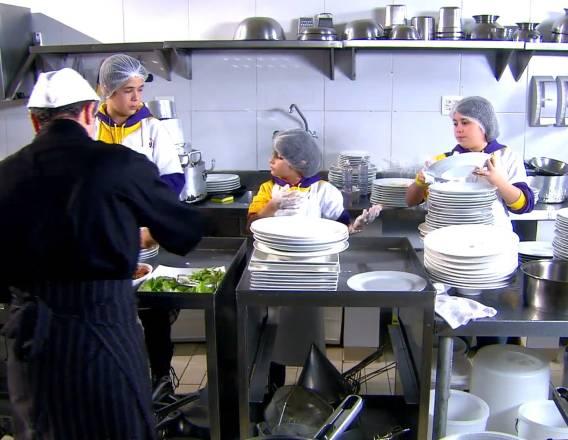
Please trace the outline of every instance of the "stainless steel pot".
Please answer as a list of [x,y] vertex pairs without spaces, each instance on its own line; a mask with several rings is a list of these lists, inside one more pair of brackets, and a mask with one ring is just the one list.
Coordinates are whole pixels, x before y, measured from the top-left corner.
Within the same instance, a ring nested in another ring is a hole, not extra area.
[[568,261],[560,260],[537,260],[524,263],[521,267],[523,274],[523,292],[526,305],[530,306],[543,311],[560,313],[568,316]]
[[539,23],[523,22],[518,22],[518,29],[514,32],[512,37],[513,41],[539,42],[542,40],[542,36],[538,30],[536,29]]
[[170,119],[177,118],[176,112],[175,105],[174,101],[165,99],[159,99],[147,102],[146,105],[154,117],[161,120],[164,119]]
[[473,17],[476,23],[473,28],[471,34],[471,39],[476,40],[495,40],[499,38],[496,34],[497,29],[501,29],[503,27],[495,21],[500,17],[496,15],[474,15]]
[[545,157],[534,157],[529,161],[529,165],[536,171],[540,174],[556,176],[560,176],[568,174],[568,164],[564,162],[558,160]]
[[239,24],[234,35],[234,40],[285,40],[285,34],[281,25],[275,20],[269,17],[248,17]]
[[527,177],[529,186],[536,188],[538,191],[539,202],[544,203],[563,203],[568,197],[568,176],[553,176],[536,175]]

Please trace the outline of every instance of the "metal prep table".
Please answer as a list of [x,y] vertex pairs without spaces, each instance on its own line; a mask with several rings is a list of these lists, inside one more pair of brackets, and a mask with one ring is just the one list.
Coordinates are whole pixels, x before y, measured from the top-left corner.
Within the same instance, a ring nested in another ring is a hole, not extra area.
[[[548,313],[527,307],[523,304],[522,285],[522,275],[519,271],[513,283],[508,287],[503,289],[487,290],[474,299],[497,310],[496,317],[478,319],[452,330],[445,321],[437,316],[435,322],[435,333],[439,338],[439,342],[436,377],[436,389],[433,428],[433,439],[445,437],[447,411],[452,367],[453,343],[452,337],[459,336],[568,336],[568,316],[555,313]],[[567,366],[565,362],[565,378]],[[558,405],[560,410],[564,413],[563,409]]]
[[[349,248],[340,254],[341,269],[337,291],[322,292],[253,290],[250,286],[250,275],[246,269],[237,287],[239,408],[240,420],[240,438],[249,438],[252,432],[250,420],[250,402],[261,402],[266,380],[267,367],[261,374],[260,365],[266,365],[270,359],[271,347],[276,328],[267,321],[259,340],[255,345],[247,333],[250,329],[250,314],[259,309],[271,306],[338,306],[412,308],[420,318],[421,350],[413,352],[414,357],[409,358],[405,343],[406,337],[403,326],[398,339],[401,343],[395,349],[399,365],[406,365],[406,373],[399,369],[407,403],[418,404],[418,434],[416,438],[425,438],[427,430],[429,393],[430,383],[435,289],[428,280],[425,290],[418,292],[389,292],[353,291],[346,284],[348,278],[355,274],[375,270],[386,270],[410,272],[427,279],[426,273],[415,252],[407,238],[391,237],[351,237]],[[387,406],[384,411],[393,411],[396,405]]]
[[148,262],[155,266],[159,264],[176,267],[191,267],[200,268],[204,267],[225,266],[226,274],[216,294],[194,294],[151,292],[138,293],[140,307],[155,307],[205,310],[207,357],[207,382],[209,401],[209,416],[211,439],[232,438],[238,437],[238,416],[234,407],[234,397],[237,393],[236,378],[237,359],[235,287],[246,264],[246,240],[241,238],[204,238],[195,249],[184,256],[177,256],[161,249],[158,256]]

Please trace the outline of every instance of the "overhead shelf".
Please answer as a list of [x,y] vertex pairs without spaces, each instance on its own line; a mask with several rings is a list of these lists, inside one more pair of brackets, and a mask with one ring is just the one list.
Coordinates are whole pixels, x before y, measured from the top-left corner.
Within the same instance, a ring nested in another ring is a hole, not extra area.
[[547,42],[537,43],[527,43],[525,45],[524,50],[516,53],[514,58],[510,61],[510,67],[514,77],[517,81],[521,78],[533,55],[555,55],[568,53],[568,43],[551,43]]

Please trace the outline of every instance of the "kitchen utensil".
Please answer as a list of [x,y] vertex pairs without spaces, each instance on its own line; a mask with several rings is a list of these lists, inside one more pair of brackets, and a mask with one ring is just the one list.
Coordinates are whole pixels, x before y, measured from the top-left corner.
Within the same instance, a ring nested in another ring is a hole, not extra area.
[[138,269],[142,269],[147,271],[144,275],[138,278],[132,280],[133,286],[134,287],[136,288],[138,286],[149,277],[152,272],[153,268],[150,264],[144,263],[139,262],[138,264],[137,262]]
[[347,284],[351,289],[359,291],[421,291],[426,287],[427,283],[425,279],[412,273],[396,271],[373,271],[356,274],[352,276],[347,280]]
[[462,180],[472,175],[473,171],[477,168],[482,168],[490,156],[486,153],[478,152],[469,152],[469,153],[450,156],[435,162],[428,167],[425,171],[425,173],[431,175],[436,179],[444,181],[455,180]]
[[552,33],[562,35],[568,35],[568,8],[564,8],[565,14],[562,18],[558,20],[553,24]]
[[435,18],[430,16],[417,16],[411,18],[411,25],[415,27],[418,33],[419,39],[426,40],[431,40],[435,38]]
[[568,286],[568,261],[562,260],[538,260],[524,263],[520,266],[523,273],[523,293],[526,304],[540,310],[564,314],[568,315]]
[[358,20],[354,20],[347,23],[344,32],[344,40],[373,40],[381,38],[384,33],[384,29],[372,19],[362,19]]
[[269,17],[248,17],[239,24],[234,35],[234,40],[286,40],[282,26],[275,20]]
[[539,23],[523,22],[517,23],[518,29],[514,32],[512,37],[513,41],[539,42],[542,40],[542,36],[538,30],[536,29]]
[[537,173],[547,175],[559,176],[568,174],[568,164],[564,162],[555,159],[544,157],[534,157],[530,159],[529,164],[534,168]]
[[516,436],[500,432],[496,432],[484,431],[485,432],[472,433],[468,433],[458,434],[447,436],[440,440],[522,440],[521,438]]
[[547,204],[548,203],[562,203],[568,198],[568,175],[559,176],[543,175],[534,175],[527,177],[528,182],[531,187],[537,188],[538,192],[538,198],[539,202]]
[[320,13],[315,15],[315,27],[333,28],[333,14],[329,13]]
[[472,30],[471,35],[471,40],[496,40],[496,30],[502,28],[502,26],[496,22],[499,16],[495,15],[483,14],[485,15],[474,15],[473,17],[476,22]]
[[406,24],[406,5],[400,4],[395,4],[391,5],[387,5],[385,9],[385,28],[392,28],[398,25],[402,25]]
[[202,159],[201,152],[198,150],[193,150],[187,154],[187,165],[183,168],[185,177],[185,185],[180,195],[180,200],[192,203],[202,200],[206,197],[207,193],[206,183],[208,170],[205,167],[205,163]]
[[568,34],[552,32],[552,36],[553,42],[562,43],[568,43]]
[[519,435],[526,439],[535,439],[533,440],[568,438],[568,427],[557,407],[553,400],[537,400],[525,403],[519,407],[518,414],[518,424],[517,426]]
[[461,16],[461,9],[458,7],[441,7],[439,11],[439,17],[437,27],[437,32],[442,33],[454,33],[462,31]]
[[392,40],[418,40],[419,36],[417,31],[415,27],[410,25],[397,25],[393,27],[389,38]]
[[175,106],[175,102],[173,100],[165,99],[157,99],[146,102],[146,105],[154,117],[158,119],[168,119],[177,118]]
[[311,27],[313,28],[308,28],[303,31],[298,36],[298,40],[305,41],[335,41],[337,38],[337,33],[334,28],[320,27]]

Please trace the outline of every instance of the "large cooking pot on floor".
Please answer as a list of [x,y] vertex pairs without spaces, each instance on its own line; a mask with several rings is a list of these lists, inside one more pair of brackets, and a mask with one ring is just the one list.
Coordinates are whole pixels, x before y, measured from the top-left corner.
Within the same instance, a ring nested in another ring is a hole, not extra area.
[[535,187],[538,191],[538,201],[542,203],[563,203],[568,197],[568,175],[559,176],[545,175],[534,175],[526,177],[530,187]]
[[553,312],[568,315],[568,261],[562,260],[536,260],[521,264],[521,270],[523,273],[523,292],[525,301],[527,305],[546,312]]

